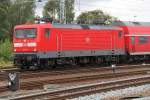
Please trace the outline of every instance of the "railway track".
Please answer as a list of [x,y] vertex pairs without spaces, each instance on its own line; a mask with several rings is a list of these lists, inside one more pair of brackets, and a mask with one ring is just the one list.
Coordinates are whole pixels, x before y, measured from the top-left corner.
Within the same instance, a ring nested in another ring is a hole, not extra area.
[[[62,76],[61,74],[61,78],[59,75],[59,77],[55,77],[55,75],[53,78],[45,77],[42,78],[42,77],[35,80],[36,79],[29,79],[25,81],[22,80],[20,83],[20,89],[23,90],[29,90],[38,89],[42,89],[44,85],[49,84],[62,84],[76,82],[83,82],[91,80],[98,80],[116,78],[127,76],[143,75],[148,75],[150,72],[150,68],[149,70],[145,69],[147,70],[138,70],[134,71],[136,70],[132,71],[133,70],[126,72],[116,72],[115,74],[111,72],[112,73],[96,73],[79,75],[77,74],[76,76],[76,74],[73,76],[68,75],[66,76]],[[4,92],[9,90],[8,89],[7,86],[3,86],[1,87],[0,88],[0,92]]]
[[40,99],[38,100],[43,99],[54,100],[63,100],[71,98],[73,98],[77,97],[91,94],[96,93],[107,91],[118,89],[125,88],[131,86],[141,85],[145,84],[149,84],[150,82],[150,76],[143,76],[145,77],[132,78],[128,79],[124,79],[115,81],[105,82],[101,83],[93,84],[86,85],[73,87],[60,89],[61,90],[51,91],[43,92],[30,95],[26,95],[13,98],[9,98],[12,100],[33,100]]
[[[142,65],[137,66],[133,65],[131,66],[121,66],[116,68],[116,71],[117,72],[113,73],[112,68],[108,67],[96,68],[92,68],[86,69],[86,68],[75,70],[70,70],[61,71],[63,70],[57,71],[49,71],[51,72],[46,71],[46,72],[44,71],[40,73],[36,72],[32,73],[32,71],[26,72],[20,73],[20,90],[30,90],[39,89],[43,89],[43,86],[49,84],[64,84],[68,83],[83,82],[94,80],[108,80],[114,78],[119,78],[127,76],[132,77],[132,76],[141,75],[149,75],[150,73],[150,67],[149,65],[145,66],[140,66]],[[6,92],[10,90],[7,88],[7,84],[6,79],[4,80],[0,76],[0,80],[3,80],[2,82],[4,81],[5,85],[1,86],[0,87],[0,93]],[[7,73],[6,71],[5,75]]]
[[[74,70],[74,68],[72,69],[61,70],[57,70],[41,71],[35,71],[37,72],[33,71],[21,72],[17,71],[19,74],[20,72],[20,78],[22,79],[26,79],[31,78],[32,75],[32,78],[42,77],[51,76],[65,75],[69,74],[68,75],[80,73],[87,73],[87,74],[91,72],[91,73],[94,72],[98,72],[102,73],[105,72],[112,71],[112,68],[110,67],[98,67],[98,66],[93,68],[89,67],[91,68],[87,67],[83,68],[84,67]],[[125,70],[134,70],[142,68],[141,69],[141,70],[145,68],[145,69],[149,70],[150,66],[150,65],[144,65],[146,66],[140,65],[133,65],[127,66],[127,65],[125,66],[117,66],[116,70],[118,71]],[[0,81],[3,81],[7,79],[7,76],[8,72],[3,72],[1,73],[0,74]],[[11,71],[14,72],[16,71]]]
[[20,69],[16,67],[7,67],[9,68],[4,68],[0,69],[0,72],[5,72],[8,71],[6,72],[13,71],[18,71]]

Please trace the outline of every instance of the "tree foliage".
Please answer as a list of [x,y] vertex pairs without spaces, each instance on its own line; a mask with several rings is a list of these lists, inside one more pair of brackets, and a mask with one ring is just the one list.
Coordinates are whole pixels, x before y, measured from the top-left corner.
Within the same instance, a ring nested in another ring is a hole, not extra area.
[[92,11],[84,12],[80,14],[77,18],[77,23],[80,24],[97,24],[95,25],[100,24],[109,24],[111,21],[113,17],[109,15],[104,13],[103,11],[99,10],[94,10]]
[[[7,60],[5,59],[10,60],[10,57],[12,53],[12,46],[10,41],[8,40],[10,39],[4,39],[6,40],[2,43],[0,43],[0,60],[5,60]],[[0,61],[0,62],[1,62],[2,61]]]
[[[44,7],[43,16],[46,17],[52,17],[57,20],[59,20],[60,12],[60,0],[49,0]],[[74,9],[74,0],[65,0],[65,11],[66,21],[67,23],[71,23],[73,21],[74,17],[74,11],[73,13]]]
[[1,0],[0,5],[0,15],[1,13],[0,18],[0,41],[4,41],[6,38],[10,38],[12,35],[13,30],[14,26],[18,24],[22,24],[26,23],[27,20],[31,20],[35,17],[34,16],[35,0]]

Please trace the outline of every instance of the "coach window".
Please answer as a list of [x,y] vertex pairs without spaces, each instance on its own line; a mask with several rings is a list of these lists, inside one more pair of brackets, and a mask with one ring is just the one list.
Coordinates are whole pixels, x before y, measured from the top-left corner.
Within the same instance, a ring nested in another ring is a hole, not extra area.
[[131,36],[131,44],[134,45],[135,43],[135,36]]
[[139,39],[139,43],[142,44],[146,44],[148,41],[148,37],[142,36],[140,36]]
[[50,29],[49,28],[45,28],[45,37],[48,38],[50,37]]

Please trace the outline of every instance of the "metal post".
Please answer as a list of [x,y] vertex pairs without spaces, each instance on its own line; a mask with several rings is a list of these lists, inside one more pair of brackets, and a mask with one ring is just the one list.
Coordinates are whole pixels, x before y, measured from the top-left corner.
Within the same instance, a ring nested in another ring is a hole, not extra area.
[[66,23],[65,20],[65,0],[60,0],[60,17],[59,15],[60,19],[60,23]]
[[134,16],[134,23],[136,21],[136,17],[138,16]]
[[116,65],[114,64],[111,65],[113,72],[114,74],[116,71]]

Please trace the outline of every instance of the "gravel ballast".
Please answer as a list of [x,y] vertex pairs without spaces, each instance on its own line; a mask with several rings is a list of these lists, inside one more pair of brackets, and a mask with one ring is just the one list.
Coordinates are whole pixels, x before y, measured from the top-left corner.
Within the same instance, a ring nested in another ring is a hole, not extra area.
[[[132,96],[139,97],[144,97],[144,98],[141,100],[150,100],[150,97],[146,97],[143,96],[150,96],[150,84],[146,85],[144,85],[140,86],[127,88],[118,90],[112,91],[101,93],[92,94],[92,95],[83,96],[76,98],[70,99],[73,100],[117,100],[121,98],[130,97],[134,97]],[[140,99],[136,99],[134,100],[138,100]],[[145,98],[147,99],[144,99]]]

